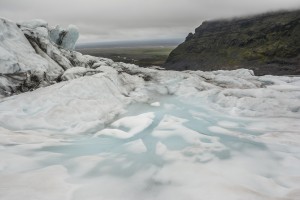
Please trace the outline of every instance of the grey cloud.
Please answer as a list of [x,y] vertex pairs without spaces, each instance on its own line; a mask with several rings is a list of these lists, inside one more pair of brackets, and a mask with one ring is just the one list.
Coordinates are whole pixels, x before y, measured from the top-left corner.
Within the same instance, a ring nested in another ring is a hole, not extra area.
[[219,18],[233,17],[283,9],[293,9],[300,8],[300,0],[253,0],[249,1],[235,0],[135,0],[20,0],[0,0],[0,16],[16,21],[20,21],[35,18],[45,19],[51,25],[59,24],[63,26],[70,24],[74,24],[79,27],[81,35],[80,40],[84,41],[90,38],[90,40],[114,40],[151,39],[184,37],[195,28],[200,25],[202,21]]

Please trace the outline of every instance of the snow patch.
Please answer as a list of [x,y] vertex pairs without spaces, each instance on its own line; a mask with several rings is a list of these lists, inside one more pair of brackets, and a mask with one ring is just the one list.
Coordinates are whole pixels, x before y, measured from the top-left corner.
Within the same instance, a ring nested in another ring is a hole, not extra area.
[[148,112],[150,113],[146,113],[136,116],[125,117],[118,120],[112,123],[112,127],[119,128],[124,128],[128,130],[128,134],[131,136],[132,136],[144,130],[151,125],[155,116],[153,112]]

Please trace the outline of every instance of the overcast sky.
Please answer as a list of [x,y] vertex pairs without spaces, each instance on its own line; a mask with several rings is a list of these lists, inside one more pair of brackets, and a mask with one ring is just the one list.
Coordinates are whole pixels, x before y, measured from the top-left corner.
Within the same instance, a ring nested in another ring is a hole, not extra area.
[[240,16],[254,14],[269,11],[274,11],[282,9],[296,9],[300,8],[300,0],[0,0],[0,16],[15,21],[21,21],[35,18],[47,20],[51,26],[58,24],[65,27],[69,24],[73,24],[78,26],[80,30],[80,41],[108,41],[150,39],[179,38],[183,38],[201,24],[205,20]]

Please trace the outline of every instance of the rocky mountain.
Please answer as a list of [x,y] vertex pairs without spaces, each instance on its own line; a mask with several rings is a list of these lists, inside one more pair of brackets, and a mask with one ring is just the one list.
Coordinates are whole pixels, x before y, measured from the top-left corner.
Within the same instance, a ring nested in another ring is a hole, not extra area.
[[220,70],[230,70],[240,68],[245,68],[252,69],[256,75],[272,74],[275,75],[287,75],[300,74],[300,10],[294,11],[286,11],[269,13],[255,16],[227,20],[205,21],[196,29],[194,34],[190,33],[184,42],[171,52],[165,64],[165,69],[182,70],[201,70],[205,71]]

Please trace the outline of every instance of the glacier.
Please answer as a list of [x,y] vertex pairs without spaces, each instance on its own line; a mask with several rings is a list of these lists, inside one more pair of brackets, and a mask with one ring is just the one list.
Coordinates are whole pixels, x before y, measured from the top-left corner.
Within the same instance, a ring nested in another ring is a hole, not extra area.
[[2,18],[0,33],[0,87],[1,91],[0,110],[0,199],[11,200],[31,199],[48,200],[58,199],[75,200],[79,199],[96,200],[102,199],[117,200],[209,199],[214,200],[226,199],[265,200],[297,200],[300,196],[300,77],[274,76],[255,76],[251,70],[215,71],[210,72],[194,71],[167,71],[160,68],[142,68],[132,64],[118,63],[106,58],[98,58],[81,54],[58,45],[50,39],[52,29],[44,20],[37,20],[16,24]]

